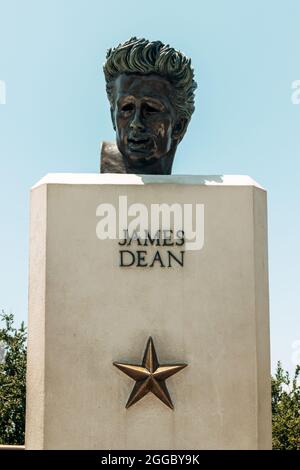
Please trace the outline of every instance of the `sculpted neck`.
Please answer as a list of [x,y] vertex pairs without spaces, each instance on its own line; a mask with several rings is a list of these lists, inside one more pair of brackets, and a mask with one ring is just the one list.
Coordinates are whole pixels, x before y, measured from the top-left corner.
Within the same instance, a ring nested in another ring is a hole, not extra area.
[[153,163],[146,165],[143,161],[142,163],[130,162],[128,160],[119,150],[117,146],[114,142],[102,142],[100,173],[120,173],[143,174],[147,174],[168,175],[172,173],[172,167],[177,145],[174,145],[166,155],[158,160],[154,160]]
[[167,175],[172,173],[172,167],[175,154],[177,148],[172,148],[165,156],[155,161],[151,164],[146,165],[145,163],[138,163],[126,161],[124,157],[124,161],[126,168],[126,173],[149,174],[156,174],[158,175],[163,174]]

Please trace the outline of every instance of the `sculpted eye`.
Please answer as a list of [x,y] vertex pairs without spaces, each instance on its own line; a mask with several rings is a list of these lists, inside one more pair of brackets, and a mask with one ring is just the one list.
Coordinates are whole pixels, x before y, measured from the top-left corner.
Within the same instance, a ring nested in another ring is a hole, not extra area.
[[121,107],[121,111],[126,112],[130,112],[132,111],[134,107],[133,104],[129,103]]
[[160,112],[160,109],[157,108],[151,105],[147,104],[146,104],[144,108],[144,110],[148,113],[156,113]]

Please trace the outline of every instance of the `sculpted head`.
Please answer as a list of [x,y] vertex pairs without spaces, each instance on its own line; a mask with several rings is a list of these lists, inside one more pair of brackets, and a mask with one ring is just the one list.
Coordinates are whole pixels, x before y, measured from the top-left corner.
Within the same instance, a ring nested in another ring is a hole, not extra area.
[[131,38],[130,40],[108,51],[104,68],[107,94],[110,103],[112,123],[116,133],[116,140],[117,146],[125,161],[127,172],[162,174],[170,174],[177,146],[182,139],[186,131],[194,109],[194,93],[197,85],[195,81],[190,59],[180,52],[158,41],[151,42],[144,39]]

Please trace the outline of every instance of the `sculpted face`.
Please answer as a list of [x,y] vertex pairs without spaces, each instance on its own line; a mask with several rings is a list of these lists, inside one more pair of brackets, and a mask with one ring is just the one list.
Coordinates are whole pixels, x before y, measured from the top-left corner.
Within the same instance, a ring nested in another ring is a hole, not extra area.
[[115,107],[111,111],[113,124],[116,131],[116,139],[118,148],[127,161],[129,166],[136,168],[148,166],[165,166],[172,165],[173,158],[178,141],[183,131],[184,123],[181,121],[177,123],[175,110],[172,101],[174,91],[171,83],[162,77],[155,75],[122,74],[116,79],[114,87]]

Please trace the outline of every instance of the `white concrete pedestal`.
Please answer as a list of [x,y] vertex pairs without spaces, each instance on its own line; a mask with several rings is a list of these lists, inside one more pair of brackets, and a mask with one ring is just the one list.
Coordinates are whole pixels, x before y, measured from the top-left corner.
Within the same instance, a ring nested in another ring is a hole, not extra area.
[[[56,174],[47,176],[32,189],[31,202],[29,322],[26,440],[26,449],[271,449],[271,401],[269,355],[266,192],[247,176],[163,176]],[[109,203],[118,207],[119,195],[126,195],[129,204],[140,202],[148,206],[152,203],[204,204],[204,244],[202,250],[185,252],[184,264],[163,268],[156,263],[153,267],[119,267],[119,240],[99,240],[96,235],[97,218],[96,210],[100,203]],[[128,410],[124,407],[135,382],[111,365],[113,361],[140,363],[148,336],[152,336],[161,363],[186,362],[189,366],[166,381],[175,408],[173,412],[150,393]]]

